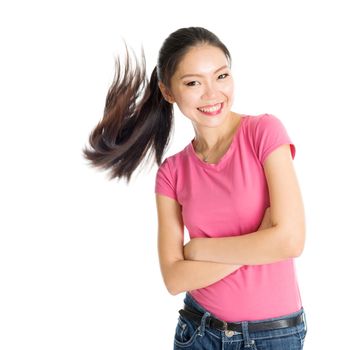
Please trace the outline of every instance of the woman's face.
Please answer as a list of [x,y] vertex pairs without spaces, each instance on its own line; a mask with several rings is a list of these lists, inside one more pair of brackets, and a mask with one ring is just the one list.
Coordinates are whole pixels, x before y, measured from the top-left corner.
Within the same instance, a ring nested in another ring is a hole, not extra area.
[[178,106],[182,113],[198,126],[217,126],[221,124],[229,114],[233,101],[233,93],[234,85],[228,61],[225,55],[221,49],[210,45],[201,45],[190,49],[180,62],[170,82],[170,89],[167,89],[168,93],[167,98],[168,102],[175,102]]

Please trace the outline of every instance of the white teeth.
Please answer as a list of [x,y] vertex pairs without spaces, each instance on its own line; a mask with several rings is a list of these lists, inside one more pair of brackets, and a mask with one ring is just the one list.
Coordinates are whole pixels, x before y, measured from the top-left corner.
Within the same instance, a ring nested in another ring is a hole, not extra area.
[[221,108],[221,103],[220,103],[218,104],[217,104],[209,108],[198,108],[199,110],[203,112],[207,112],[211,113],[217,111]]

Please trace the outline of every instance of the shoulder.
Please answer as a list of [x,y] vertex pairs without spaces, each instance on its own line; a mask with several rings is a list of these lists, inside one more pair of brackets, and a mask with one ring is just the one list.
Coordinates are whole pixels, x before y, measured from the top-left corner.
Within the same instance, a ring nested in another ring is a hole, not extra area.
[[164,159],[161,163],[157,171],[157,178],[163,176],[165,176],[174,183],[177,177],[177,170],[181,168],[184,163],[185,159],[187,155],[187,149],[188,145],[185,148],[178,152],[174,154],[168,156],[164,158]]
[[248,121],[247,123],[249,128],[251,132],[253,132],[255,136],[258,136],[267,133],[271,133],[278,132],[276,133],[285,132],[285,127],[281,119],[276,116],[276,115],[269,113],[264,113],[258,115],[248,116]]
[[183,158],[186,150],[185,149],[181,151],[167,157],[163,160],[158,169],[156,174],[155,183],[155,191],[156,193],[165,195],[173,199],[177,200],[177,191],[178,173],[178,169],[182,166],[183,162]]
[[244,119],[242,122],[245,135],[250,138],[252,142],[258,141],[265,132],[275,128],[277,124],[281,124],[281,121],[274,115],[270,113],[261,113],[263,114],[251,115],[247,115],[249,114],[244,115]]
[[253,115],[246,115],[246,119],[248,119],[247,123],[250,127],[254,129],[258,127],[268,126],[268,125],[277,123],[281,123],[280,119],[275,115],[270,113],[261,113],[263,114]]
[[164,169],[167,169],[169,172],[169,168],[174,168],[175,165],[178,160],[179,157],[176,154],[165,157],[164,159],[161,163],[158,169],[158,173],[160,171],[164,171]]
[[164,167],[170,167],[175,170],[178,167],[182,165],[185,159],[188,155],[188,149],[190,145],[189,143],[187,146],[186,146],[181,150],[173,154],[166,157],[162,162],[159,167],[159,168]]
[[257,154],[259,159],[263,164],[269,153],[271,153],[275,149],[283,144],[290,144],[290,146],[293,159],[295,155],[295,146],[292,141],[282,121],[276,115],[269,113],[265,113],[254,116],[249,117],[249,128],[256,154]]

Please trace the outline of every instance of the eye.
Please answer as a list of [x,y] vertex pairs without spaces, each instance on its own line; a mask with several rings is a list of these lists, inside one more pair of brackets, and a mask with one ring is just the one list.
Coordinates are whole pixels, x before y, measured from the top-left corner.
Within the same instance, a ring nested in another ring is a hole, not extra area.
[[220,75],[219,74],[218,79],[224,79],[228,76],[230,75],[226,73],[225,73]]
[[197,82],[199,81],[192,81],[188,83],[185,84],[188,86],[194,86],[200,83]]

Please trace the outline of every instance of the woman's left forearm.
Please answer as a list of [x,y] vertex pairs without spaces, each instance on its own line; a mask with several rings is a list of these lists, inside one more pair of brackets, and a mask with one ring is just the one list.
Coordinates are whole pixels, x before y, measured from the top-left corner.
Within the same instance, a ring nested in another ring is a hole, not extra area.
[[272,263],[290,258],[299,256],[302,252],[304,245],[304,233],[302,229],[295,228],[293,231],[289,229],[277,226],[272,227],[247,234],[237,236],[216,238],[196,238],[191,240],[184,249],[185,259],[192,260],[209,261],[223,263],[245,265],[255,265]]

